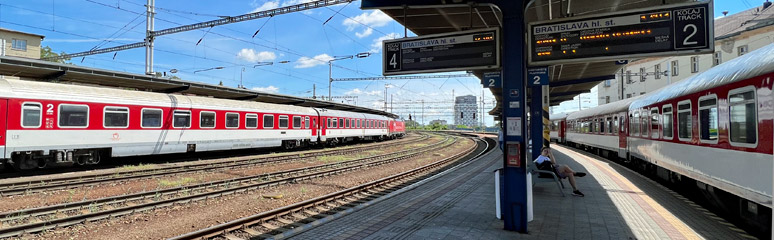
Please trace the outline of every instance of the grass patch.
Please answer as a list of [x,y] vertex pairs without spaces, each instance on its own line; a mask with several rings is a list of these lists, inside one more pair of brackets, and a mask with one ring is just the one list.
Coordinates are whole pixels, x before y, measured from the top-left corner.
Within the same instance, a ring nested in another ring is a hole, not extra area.
[[164,180],[162,179],[158,180],[158,185],[161,187],[177,187],[190,184],[191,183],[195,183],[199,181],[197,179],[189,177],[182,177],[184,178],[180,178],[172,180]]
[[153,164],[140,164],[138,165],[125,165],[120,168],[121,170],[132,171],[145,170],[154,168],[157,165]]

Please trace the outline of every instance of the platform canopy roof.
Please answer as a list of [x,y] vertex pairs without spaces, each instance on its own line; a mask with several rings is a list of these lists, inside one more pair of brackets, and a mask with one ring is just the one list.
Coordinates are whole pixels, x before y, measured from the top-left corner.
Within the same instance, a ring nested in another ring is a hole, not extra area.
[[[496,6],[497,0],[482,0],[476,1],[460,0],[362,0],[361,9],[379,9],[398,22],[419,36],[493,27],[502,27],[502,10]],[[614,61],[604,61],[553,65],[549,67],[550,84],[550,105],[557,105],[562,102],[568,100],[581,93],[588,93],[591,89],[602,81],[614,78],[616,72],[621,69],[623,65],[616,65]],[[586,0],[534,0],[527,8],[525,14],[525,22],[535,22],[571,16],[591,15],[671,4],[690,2],[693,0],[618,0],[614,1]],[[497,105],[489,113],[497,118],[501,115],[501,88],[490,89],[497,100]],[[474,71],[480,79],[485,71]]]
[[287,95],[262,92],[252,90],[173,79],[101,69],[92,68],[69,64],[64,64],[32,59],[4,56],[0,56],[0,75],[28,78],[41,81],[51,81],[113,87],[130,88],[147,91],[167,93],[190,94],[200,96],[209,96],[217,98],[240,100],[292,105],[350,111],[382,115],[394,118],[399,117],[391,113],[364,107]]

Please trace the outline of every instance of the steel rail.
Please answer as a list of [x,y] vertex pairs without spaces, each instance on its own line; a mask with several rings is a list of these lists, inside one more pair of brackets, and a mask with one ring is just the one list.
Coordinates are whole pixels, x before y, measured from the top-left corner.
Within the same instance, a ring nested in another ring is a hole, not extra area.
[[[171,238],[171,240],[194,239],[208,239],[218,237],[229,239],[244,239],[239,235],[246,236],[243,238],[273,238],[276,234],[271,234],[290,229],[284,226],[296,227],[330,215],[337,209],[356,205],[386,194],[385,191],[394,191],[397,186],[407,185],[404,181],[418,181],[415,176],[437,169],[474,151],[477,146],[473,146],[467,150],[433,163],[402,173],[326,195],[239,219]],[[469,160],[471,161],[491,150],[488,141],[484,141],[484,149]],[[255,227],[268,229],[262,233],[254,229]],[[292,221],[287,219],[300,219],[300,221]],[[280,223],[278,226],[271,223]]]
[[[17,223],[21,224],[0,229],[0,238],[18,236],[25,233],[37,232],[58,227],[63,227],[81,223],[95,221],[173,205],[177,203],[186,203],[250,191],[273,186],[339,174],[359,169],[371,167],[402,160],[455,144],[457,138],[449,142],[449,135],[445,140],[422,148],[412,149],[358,159],[341,163],[334,163],[298,169],[241,178],[215,181],[194,185],[104,198],[74,203],[62,204],[10,212],[0,214],[0,220],[9,224]],[[327,168],[333,169],[311,173],[307,172]],[[280,179],[268,180],[272,177],[286,177]],[[341,167],[344,163],[349,163],[353,165]],[[289,176],[295,173],[304,175]],[[55,218],[61,215],[66,215],[65,217]],[[25,223],[33,220],[37,221],[32,223]]]
[[[55,190],[70,189],[100,184],[106,182],[118,182],[169,175],[175,175],[199,171],[208,171],[220,169],[232,169],[249,167],[257,165],[273,164],[291,161],[298,161],[310,158],[327,155],[340,155],[372,150],[385,147],[385,144],[374,144],[363,147],[351,147],[326,151],[304,152],[279,156],[269,156],[249,157],[229,161],[211,162],[181,166],[167,166],[158,168],[110,173],[100,173],[89,175],[55,178],[44,180],[17,182],[0,184],[0,197],[17,195],[40,192],[48,190]],[[429,136],[425,134],[418,138],[407,140],[387,143],[388,146],[399,145],[426,140]]]

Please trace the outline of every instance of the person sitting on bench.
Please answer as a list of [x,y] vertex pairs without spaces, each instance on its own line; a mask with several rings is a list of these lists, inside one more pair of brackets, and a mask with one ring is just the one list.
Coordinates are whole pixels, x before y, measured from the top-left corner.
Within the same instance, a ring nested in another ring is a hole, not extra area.
[[570,167],[561,164],[557,164],[555,158],[551,152],[550,148],[546,146],[541,149],[541,155],[534,161],[538,169],[542,170],[551,171],[555,173],[559,178],[568,178],[568,179],[573,189],[572,195],[577,196],[583,197],[585,195],[580,192],[577,188],[575,181],[575,177],[582,177],[586,175],[586,173],[573,171]]

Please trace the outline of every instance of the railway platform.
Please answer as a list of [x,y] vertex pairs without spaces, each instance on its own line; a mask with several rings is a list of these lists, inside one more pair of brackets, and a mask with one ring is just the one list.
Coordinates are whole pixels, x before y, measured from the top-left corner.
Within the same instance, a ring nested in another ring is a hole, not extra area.
[[579,189],[585,193],[585,197],[571,196],[569,183],[564,179],[566,197],[562,196],[555,184],[546,182],[538,183],[533,187],[534,209],[534,220],[529,222],[527,235],[503,230],[503,222],[495,217],[495,200],[493,171],[502,166],[502,151],[495,150],[468,164],[448,171],[443,174],[374,200],[364,205],[328,217],[286,233],[284,237],[292,239],[755,239],[738,228],[690,201],[660,185],[632,171],[609,161],[583,153],[568,147],[553,145],[554,154],[559,163],[568,165],[575,170],[590,173],[585,177],[577,179]]

